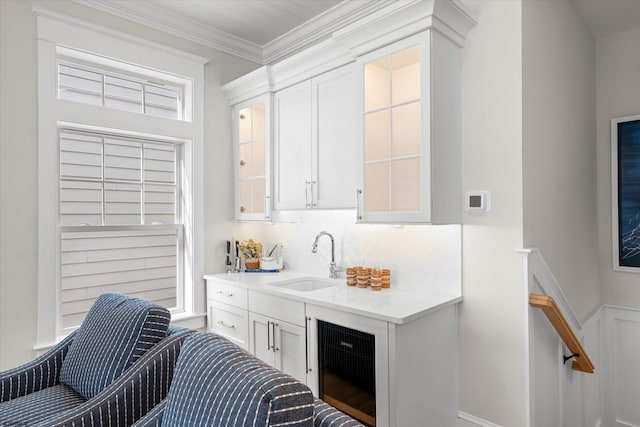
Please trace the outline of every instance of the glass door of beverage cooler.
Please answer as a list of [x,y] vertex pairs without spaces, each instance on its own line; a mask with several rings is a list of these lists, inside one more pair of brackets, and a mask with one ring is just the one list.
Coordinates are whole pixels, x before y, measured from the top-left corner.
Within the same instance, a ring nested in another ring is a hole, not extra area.
[[319,397],[329,404],[337,408],[366,425],[372,427],[376,426],[376,389],[375,366],[375,336],[370,334],[318,320],[319,378]]

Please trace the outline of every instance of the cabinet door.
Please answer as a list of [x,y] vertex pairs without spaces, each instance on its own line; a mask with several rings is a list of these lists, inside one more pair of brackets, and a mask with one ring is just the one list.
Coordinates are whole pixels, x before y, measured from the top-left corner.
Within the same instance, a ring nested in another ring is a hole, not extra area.
[[249,350],[248,337],[248,310],[242,309],[229,305],[217,302],[210,299],[208,301],[208,318],[209,322],[208,329],[228,338],[246,350]]
[[425,59],[427,55],[426,37],[411,38],[363,56],[359,61],[359,85],[363,94],[359,97],[361,116],[361,190],[358,209],[358,220],[366,222],[430,222],[430,120],[428,96],[429,68]]
[[235,217],[239,220],[270,220],[270,99],[268,95],[249,100],[234,107],[234,123],[235,127],[234,136],[234,152],[236,193],[235,208]]
[[274,332],[271,320],[267,317],[255,313],[249,312],[249,351],[258,358],[272,366],[277,367],[275,363],[274,349],[275,341],[273,334]]
[[324,208],[356,208],[357,169],[357,154],[356,125],[357,121],[355,72],[354,64],[349,64],[312,79],[313,136],[312,140],[313,144],[312,173],[313,207]]
[[312,207],[311,180],[311,81],[306,81],[276,93],[274,98],[275,120],[275,154],[274,158],[275,182],[275,196],[274,205],[275,209],[302,209]]
[[282,321],[275,320],[275,367],[304,383],[307,383],[306,334],[305,328]]

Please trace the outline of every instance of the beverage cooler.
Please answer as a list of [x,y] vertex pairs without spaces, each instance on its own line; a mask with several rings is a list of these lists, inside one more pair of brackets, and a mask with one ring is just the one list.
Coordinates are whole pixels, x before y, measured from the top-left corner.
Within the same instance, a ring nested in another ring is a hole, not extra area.
[[375,336],[370,334],[320,320],[317,324],[318,338],[318,374],[319,398],[353,417],[368,426],[376,426],[376,391],[375,358]]

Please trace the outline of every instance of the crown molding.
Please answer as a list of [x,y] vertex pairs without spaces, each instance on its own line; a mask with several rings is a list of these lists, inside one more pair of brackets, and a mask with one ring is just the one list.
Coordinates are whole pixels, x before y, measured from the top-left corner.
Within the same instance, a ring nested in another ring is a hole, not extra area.
[[[148,3],[140,1],[94,0],[73,0],[74,2],[136,23],[141,24],[214,49],[263,65],[274,63],[320,41],[330,38],[334,31],[351,24],[398,1],[396,0],[357,0],[345,1],[341,3],[277,38],[261,46],[219,30],[213,27],[177,14],[160,6],[148,7]],[[412,0],[402,0],[401,3]]]
[[263,66],[230,82],[221,87],[228,99],[230,104],[233,105],[245,100],[273,91],[272,84],[272,79],[270,71],[267,66]]
[[153,28],[196,43],[257,63],[263,64],[263,50],[261,46],[196,21],[174,13],[157,5],[151,7],[145,2],[131,1],[125,2],[109,0],[72,0],[76,3],[99,10],[124,19]]
[[306,47],[331,37],[334,32],[398,1],[396,0],[379,0],[375,1],[365,0],[352,0],[343,2],[330,9],[268,43],[263,46],[263,56],[265,64],[271,64],[295,53]]
[[371,50],[429,29],[438,31],[458,46],[463,47],[466,36],[476,22],[475,13],[460,0],[407,0],[393,3],[372,13],[361,19],[334,32],[332,37],[337,41],[346,44],[356,57]]

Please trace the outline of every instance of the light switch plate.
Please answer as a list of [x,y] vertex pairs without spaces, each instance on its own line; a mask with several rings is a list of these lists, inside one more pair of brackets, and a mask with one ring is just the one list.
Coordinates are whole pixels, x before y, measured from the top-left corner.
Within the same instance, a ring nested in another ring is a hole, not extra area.
[[465,193],[465,210],[469,212],[488,212],[490,209],[490,191],[471,191]]

